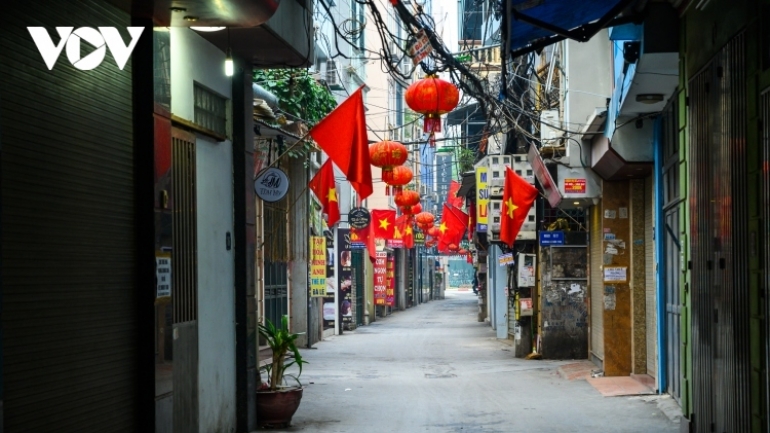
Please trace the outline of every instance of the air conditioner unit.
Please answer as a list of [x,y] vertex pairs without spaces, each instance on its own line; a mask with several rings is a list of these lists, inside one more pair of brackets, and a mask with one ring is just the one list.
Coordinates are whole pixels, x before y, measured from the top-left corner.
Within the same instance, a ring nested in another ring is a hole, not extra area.
[[493,195],[492,188],[503,187],[505,182],[505,168],[497,168],[495,169],[489,169],[487,176],[488,181],[489,193],[491,195]]
[[489,186],[488,188],[489,196],[492,197],[502,197],[504,194],[504,185],[499,185],[501,186]]
[[500,238],[500,232],[498,231],[493,231],[489,230],[487,240],[491,243],[499,243],[503,241]]
[[554,147],[559,145],[558,140],[562,134],[558,128],[560,128],[559,111],[557,110],[544,110],[540,116],[540,137],[542,146],[547,147],[549,146]]
[[429,192],[428,187],[428,185],[423,184],[421,185],[420,186],[420,196],[423,197],[427,196]]
[[340,80],[336,62],[335,60],[328,60],[326,63],[326,69],[325,73],[326,81],[329,87],[333,89],[343,89],[342,84]]

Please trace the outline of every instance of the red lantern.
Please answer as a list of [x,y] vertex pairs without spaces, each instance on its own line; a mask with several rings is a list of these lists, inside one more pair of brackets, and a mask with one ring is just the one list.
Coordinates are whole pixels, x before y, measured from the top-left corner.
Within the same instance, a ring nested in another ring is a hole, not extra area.
[[429,212],[421,212],[416,215],[415,220],[419,226],[428,226],[428,228],[432,227],[435,220],[435,218],[433,214]]
[[434,226],[432,228],[431,226],[427,233],[429,234],[428,235],[435,237],[439,236],[440,232],[438,227]]
[[441,132],[441,123],[440,116],[453,110],[457,105],[459,101],[459,90],[453,84],[439,78],[434,75],[429,76],[410,85],[407,89],[404,96],[408,106],[413,110],[424,115],[425,115],[424,126],[424,132],[429,133],[431,145],[435,147],[435,141],[434,132]]
[[458,254],[462,255],[466,255],[470,252],[468,250],[464,249],[460,249],[458,252]]
[[394,201],[396,205],[403,207],[407,207],[411,208],[420,202],[420,195],[416,191],[410,190],[404,190],[398,194],[394,197]]
[[[393,187],[396,194],[402,192],[402,187],[410,183],[413,178],[413,171],[408,167],[399,165],[392,168],[392,170],[387,172],[383,170],[382,179],[389,187]],[[390,196],[390,189],[386,188],[386,194]]]
[[436,241],[432,239],[427,241],[426,240],[425,245],[428,247],[432,247],[436,245]]
[[459,246],[456,244],[449,244],[448,247],[449,250],[455,252],[459,250]]
[[382,169],[384,178],[386,172],[392,171],[394,167],[402,165],[407,160],[408,154],[408,150],[403,144],[393,141],[385,140],[369,146],[369,154],[371,164]]
[[417,205],[411,206],[404,206],[400,207],[402,214],[412,216],[412,217],[417,214],[421,212],[422,212],[422,207],[420,203],[415,204]]

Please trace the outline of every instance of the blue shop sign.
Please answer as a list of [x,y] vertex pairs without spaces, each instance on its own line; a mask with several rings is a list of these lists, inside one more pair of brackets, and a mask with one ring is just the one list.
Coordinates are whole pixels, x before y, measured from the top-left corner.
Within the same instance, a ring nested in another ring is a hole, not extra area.
[[564,231],[541,231],[539,234],[539,241],[541,246],[558,245],[564,245]]

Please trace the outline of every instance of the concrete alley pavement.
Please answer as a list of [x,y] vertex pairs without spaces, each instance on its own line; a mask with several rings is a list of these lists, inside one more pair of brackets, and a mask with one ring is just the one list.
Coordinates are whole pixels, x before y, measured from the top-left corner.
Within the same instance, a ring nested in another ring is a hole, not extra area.
[[470,433],[525,432],[676,432],[679,428],[658,407],[654,400],[626,397],[603,397],[584,380],[567,381],[557,374],[558,367],[570,361],[530,361],[514,358],[510,346],[495,339],[490,326],[476,322],[477,298],[470,292],[449,291],[446,299],[424,304],[318,344],[316,350],[303,349],[303,356],[309,361],[300,377],[306,388],[301,404],[288,431],[327,432],[457,432]]

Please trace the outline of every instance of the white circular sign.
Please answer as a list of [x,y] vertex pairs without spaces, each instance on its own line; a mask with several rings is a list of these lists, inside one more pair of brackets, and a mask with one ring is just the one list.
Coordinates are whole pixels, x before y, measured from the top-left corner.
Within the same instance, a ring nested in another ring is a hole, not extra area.
[[258,175],[254,183],[255,192],[260,199],[267,202],[276,202],[284,198],[288,191],[289,185],[289,180],[286,174],[278,168],[271,167],[261,171]]

